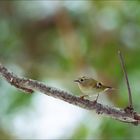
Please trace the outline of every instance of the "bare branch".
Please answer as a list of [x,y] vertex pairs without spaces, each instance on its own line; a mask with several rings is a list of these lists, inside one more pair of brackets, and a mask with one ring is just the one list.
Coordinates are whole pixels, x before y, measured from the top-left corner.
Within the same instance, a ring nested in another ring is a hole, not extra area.
[[65,91],[60,90],[53,87],[48,86],[41,82],[34,80],[26,78],[21,78],[15,75],[7,69],[7,68],[0,64],[0,73],[6,80],[8,82],[12,85],[24,91],[24,92],[28,92],[31,93],[36,90],[37,91],[39,91],[49,96],[51,96],[62,100],[69,103],[80,107],[86,109],[90,110],[94,110],[99,114],[103,114],[107,116],[126,123],[131,123],[136,125],[140,124],[140,114],[133,112],[132,113],[124,111],[125,110],[120,108],[114,107],[109,107],[109,106],[98,103],[96,103],[87,99],[82,99],[79,97],[73,95]]
[[124,74],[127,86],[128,90],[129,102],[129,107],[133,109],[133,105],[132,101],[131,90],[129,83],[129,82],[126,70],[123,57],[120,51],[118,51],[118,56],[119,54],[120,61]]

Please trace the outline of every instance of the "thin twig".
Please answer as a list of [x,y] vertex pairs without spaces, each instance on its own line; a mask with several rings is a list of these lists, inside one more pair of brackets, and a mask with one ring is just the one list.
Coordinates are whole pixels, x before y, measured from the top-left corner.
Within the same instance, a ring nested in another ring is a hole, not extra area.
[[128,78],[125,66],[123,57],[120,51],[118,51],[118,56],[119,54],[120,61],[124,74],[126,82],[127,87],[128,89],[129,103],[129,107],[133,109],[133,105],[132,100],[131,90]]

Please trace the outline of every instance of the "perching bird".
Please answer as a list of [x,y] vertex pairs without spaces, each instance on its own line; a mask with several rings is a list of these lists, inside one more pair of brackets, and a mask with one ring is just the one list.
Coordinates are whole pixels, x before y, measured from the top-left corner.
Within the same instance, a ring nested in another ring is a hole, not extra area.
[[111,89],[113,89],[112,87],[106,86],[102,84],[103,83],[97,81],[92,78],[84,76],[79,78],[73,81],[76,82],[77,82],[80,89],[84,95],[81,96],[81,98],[83,98],[90,95],[97,95],[97,97],[95,101],[97,102],[97,101],[99,94],[99,93],[103,93]]

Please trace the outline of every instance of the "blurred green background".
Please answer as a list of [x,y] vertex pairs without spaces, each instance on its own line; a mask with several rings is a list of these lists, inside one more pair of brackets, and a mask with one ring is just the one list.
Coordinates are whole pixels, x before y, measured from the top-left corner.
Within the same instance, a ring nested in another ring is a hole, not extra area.
[[[140,112],[139,106],[140,92],[139,86],[140,82],[140,10],[139,1],[124,1],[120,0],[102,1],[75,0],[55,1],[8,1],[0,0],[0,61],[17,75],[32,78],[44,82],[49,85],[68,91],[76,95],[80,95],[80,91],[73,81],[73,80],[79,76],[85,75],[92,76],[96,79],[106,84],[114,87],[118,89],[115,93],[100,96],[99,102],[110,105],[124,108],[128,103],[127,89],[117,53],[118,50],[121,50],[124,56],[133,96],[133,101],[136,111]],[[0,139],[59,139],[63,138],[72,139],[125,139],[123,138],[135,139],[140,137],[140,126],[134,126],[130,124],[126,124],[106,117],[98,115],[94,112],[85,110],[62,101],[36,92],[31,95],[25,94],[11,86],[1,77],[0,82]]]

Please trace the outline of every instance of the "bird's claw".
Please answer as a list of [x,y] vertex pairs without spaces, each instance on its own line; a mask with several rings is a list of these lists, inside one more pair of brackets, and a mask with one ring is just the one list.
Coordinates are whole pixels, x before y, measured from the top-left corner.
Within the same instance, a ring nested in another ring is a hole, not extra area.
[[96,104],[97,102],[97,100],[94,100],[93,103]]
[[89,95],[84,95],[79,97],[81,98],[79,99],[85,99],[83,98],[88,96]]

